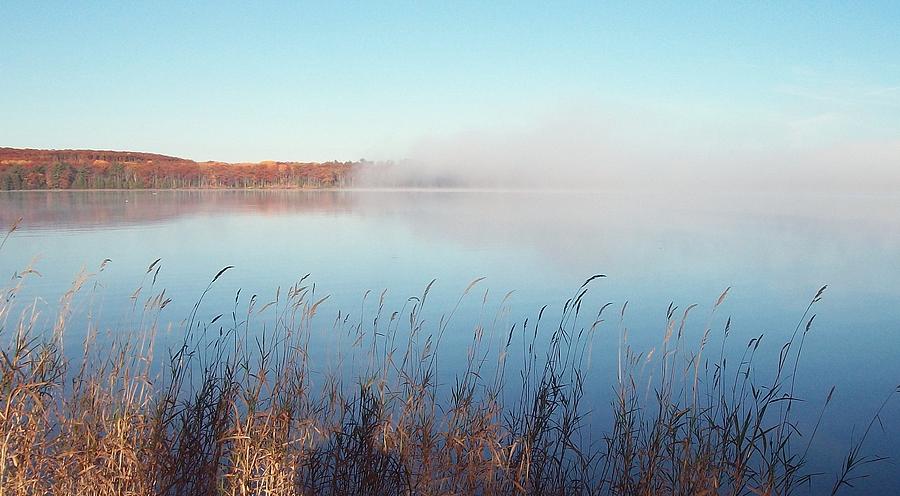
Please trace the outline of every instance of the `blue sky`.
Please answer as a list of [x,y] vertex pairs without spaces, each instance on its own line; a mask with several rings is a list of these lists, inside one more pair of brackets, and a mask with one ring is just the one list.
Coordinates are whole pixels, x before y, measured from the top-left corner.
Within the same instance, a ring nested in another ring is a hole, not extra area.
[[691,155],[745,153],[782,154],[863,143],[892,151],[900,133],[900,2],[657,3],[532,3],[516,2],[388,3],[14,2],[0,2],[0,146],[55,148],[92,148],[152,151],[202,160],[254,160],[402,159],[437,141],[446,149],[474,132],[494,136],[500,146],[568,119],[607,134],[608,140],[665,155],[673,148]]

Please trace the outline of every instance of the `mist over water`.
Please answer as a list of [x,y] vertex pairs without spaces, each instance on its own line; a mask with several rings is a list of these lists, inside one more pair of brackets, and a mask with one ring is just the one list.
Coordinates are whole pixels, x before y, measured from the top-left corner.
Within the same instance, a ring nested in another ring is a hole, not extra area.
[[373,164],[361,171],[357,183],[363,187],[431,187],[548,190],[600,190],[610,192],[645,191],[694,193],[716,191],[736,193],[763,192],[890,192],[900,190],[900,177],[895,173],[900,163],[900,139],[893,136],[826,141],[816,138],[819,133],[807,122],[761,122],[736,128],[714,122],[690,127],[671,114],[626,108],[611,112],[587,103],[581,109],[563,109],[512,127],[474,128],[453,134],[425,136],[414,142],[404,160]]
[[0,496],[43,494],[579,494],[900,495],[900,31],[900,2],[283,2],[0,2],[0,437]]

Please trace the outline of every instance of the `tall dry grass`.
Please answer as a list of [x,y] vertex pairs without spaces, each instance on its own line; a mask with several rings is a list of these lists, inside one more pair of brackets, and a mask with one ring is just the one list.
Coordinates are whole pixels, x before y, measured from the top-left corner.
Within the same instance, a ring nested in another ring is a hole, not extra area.
[[[811,477],[804,464],[819,423],[803,438],[794,417],[800,405],[794,387],[805,339],[815,320],[812,311],[826,289],[817,291],[792,336],[782,345],[771,381],[758,383],[753,369],[763,336],[751,340],[739,361],[729,361],[724,347],[730,333],[730,318],[721,330],[707,325],[699,343],[687,343],[684,330],[692,309],[669,308],[663,341],[657,351],[638,353],[628,345],[627,330],[619,323],[617,377],[611,425],[593,425],[585,389],[596,330],[622,320],[609,304],[588,315],[583,298],[602,276],[588,278],[554,319],[542,309],[537,319],[501,329],[497,319],[473,331],[463,370],[450,382],[439,380],[439,349],[457,308],[433,325],[422,318],[431,285],[399,312],[387,312],[382,294],[372,322],[355,321],[341,314],[324,331],[315,316],[323,301],[304,278],[269,304],[259,305],[255,297],[246,305],[204,322],[198,316],[205,291],[184,324],[182,343],[156,356],[153,345],[160,325],[159,312],[171,301],[156,286],[158,260],[147,269],[147,280],[134,295],[139,326],[104,335],[92,327],[79,353],[63,347],[75,295],[90,288],[91,275],[81,276],[62,300],[55,320],[42,319],[34,304],[16,311],[16,297],[33,270],[22,271],[0,301],[0,495],[303,494],[462,494],[784,495],[798,492]],[[315,332],[341,333],[351,344],[328,371],[311,366]],[[850,448],[846,463],[835,472],[832,494],[852,484],[873,459],[863,456],[865,436]],[[259,327],[253,318],[266,310],[275,318]],[[713,306],[710,324],[727,292]]]

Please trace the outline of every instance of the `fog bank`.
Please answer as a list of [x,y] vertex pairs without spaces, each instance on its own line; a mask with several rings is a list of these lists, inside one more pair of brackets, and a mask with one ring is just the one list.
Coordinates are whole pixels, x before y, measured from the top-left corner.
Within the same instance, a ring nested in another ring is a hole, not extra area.
[[702,126],[682,124],[675,118],[640,112],[613,115],[591,108],[557,113],[534,124],[507,129],[473,129],[446,136],[427,136],[413,144],[406,160],[370,167],[361,175],[360,185],[379,187],[430,187],[523,189],[653,190],[780,191],[840,191],[885,192],[900,190],[900,137],[868,140],[838,139],[823,135],[811,140],[809,129],[797,130],[797,122],[774,123],[768,122],[718,126],[714,121]]

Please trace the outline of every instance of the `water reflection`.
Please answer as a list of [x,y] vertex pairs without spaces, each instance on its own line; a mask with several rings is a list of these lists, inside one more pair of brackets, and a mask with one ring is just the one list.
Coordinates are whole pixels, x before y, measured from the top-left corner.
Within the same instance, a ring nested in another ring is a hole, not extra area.
[[184,216],[217,214],[246,211],[266,215],[323,211],[347,211],[350,207],[350,196],[345,193],[330,191],[294,192],[282,191],[209,191],[187,190],[183,191],[65,191],[3,192],[0,196],[0,221],[4,225],[9,225],[20,217],[25,220],[24,229],[80,229],[101,228],[105,229],[163,222]]

